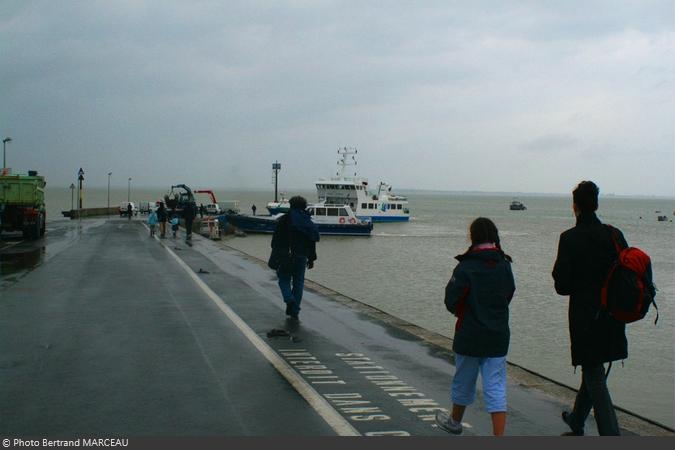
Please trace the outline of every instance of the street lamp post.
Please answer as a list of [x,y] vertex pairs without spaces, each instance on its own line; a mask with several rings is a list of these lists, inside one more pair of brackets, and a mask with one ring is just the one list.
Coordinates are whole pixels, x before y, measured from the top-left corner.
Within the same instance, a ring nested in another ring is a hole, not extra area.
[[78,209],[81,210],[83,205],[81,204],[83,203],[82,199],[83,195],[83,188],[84,172],[82,168],[80,168],[78,172],[79,190],[79,198]]
[[3,139],[3,169],[7,167],[6,162],[6,143],[10,142],[13,140],[9,137],[7,137]]
[[74,183],[71,183],[70,187],[71,193],[71,212],[74,208],[74,191],[75,187]]
[[132,178],[130,176],[128,179],[128,202],[130,202],[130,186]]
[[109,217],[110,209],[110,181],[112,173],[113,172],[108,172],[108,181],[107,200],[107,214]]

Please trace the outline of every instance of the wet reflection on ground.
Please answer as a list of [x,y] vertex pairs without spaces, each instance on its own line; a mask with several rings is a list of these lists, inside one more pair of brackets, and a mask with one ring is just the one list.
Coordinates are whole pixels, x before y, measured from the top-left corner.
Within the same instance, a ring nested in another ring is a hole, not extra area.
[[43,246],[25,248],[17,246],[6,249],[0,250],[0,275],[8,275],[29,270],[40,264],[43,260],[45,252],[45,247]]

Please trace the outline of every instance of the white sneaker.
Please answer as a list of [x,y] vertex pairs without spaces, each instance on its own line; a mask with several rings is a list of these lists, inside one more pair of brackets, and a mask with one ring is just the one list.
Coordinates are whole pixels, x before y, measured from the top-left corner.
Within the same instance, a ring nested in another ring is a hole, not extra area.
[[435,419],[438,426],[447,432],[458,435],[462,433],[463,429],[461,422],[456,422],[447,411],[437,411],[436,414]]

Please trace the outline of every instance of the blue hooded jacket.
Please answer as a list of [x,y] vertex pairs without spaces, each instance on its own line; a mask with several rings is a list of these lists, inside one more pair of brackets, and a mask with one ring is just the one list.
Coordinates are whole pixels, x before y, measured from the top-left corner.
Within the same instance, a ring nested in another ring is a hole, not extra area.
[[461,355],[479,357],[501,357],[507,354],[510,340],[509,317],[509,305],[515,291],[515,283],[510,263],[500,250],[494,249],[472,250],[456,257],[460,262],[455,268],[445,290],[445,304],[447,309],[457,317],[453,346],[453,350]]
[[289,212],[281,217],[278,222],[271,243],[272,248],[283,253],[290,252],[290,255],[307,257],[309,262],[317,260],[316,249],[316,243],[320,238],[316,224],[311,221],[311,217],[306,211],[295,208],[291,208]]

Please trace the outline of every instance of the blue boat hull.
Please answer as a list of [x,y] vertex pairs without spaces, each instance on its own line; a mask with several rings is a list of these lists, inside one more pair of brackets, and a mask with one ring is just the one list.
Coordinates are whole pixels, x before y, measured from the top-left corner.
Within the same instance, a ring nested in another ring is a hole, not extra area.
[[409,221],[409,216],[358,216],[360,220],[369,219],[373,222],[402,222]]
[[271,215],[273,215],[281,213],[287,213],[289,210],[289,208],[279,207],[272,208],[268,207],[267,208],[267,209]]
[[[225,220],[240,230],[251,233],[272,233],[276,230],[277,220],[272,216],[252,216],[237,214],[229,214],[224,216]],[[324,235],[336,235],[367,236],[371,234],[374,225],[370,222],[365,224],[317,224],[319,234]]]

